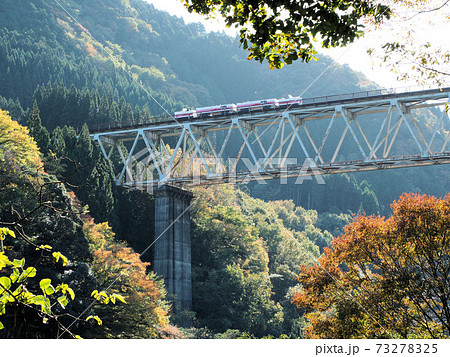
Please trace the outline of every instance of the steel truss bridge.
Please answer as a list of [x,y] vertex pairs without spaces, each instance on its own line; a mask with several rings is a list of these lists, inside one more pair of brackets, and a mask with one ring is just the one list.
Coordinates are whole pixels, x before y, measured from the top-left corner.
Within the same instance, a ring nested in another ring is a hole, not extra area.
[[109,161],[117,185],[144,189],[165,184],[181,186],[294,177],[302,179],[337,173],[374,170],[450,163],[450,119],[444,105],[450,102],[450,87],[445,88],[406,91],[402,90],[379,90],[332,96],[303,99],[301,106],[256,111],[245,114],[222,115],[179,121],[169,117],[159,122],[129,126],[119,126],[90,131],[106,159],[116,158],[115,163]]

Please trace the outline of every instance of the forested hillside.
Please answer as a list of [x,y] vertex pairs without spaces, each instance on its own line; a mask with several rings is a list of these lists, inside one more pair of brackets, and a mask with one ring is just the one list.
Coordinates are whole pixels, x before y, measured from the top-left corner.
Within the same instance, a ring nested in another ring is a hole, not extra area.
[[[67,284],[73,288],[75,300],[55,311],[78,315],[92,302],[91,291],[105,289],[114,280],[110,293],[123,294],[127,304],[99,304],[89,311],[105,323],[97,327],[94,319],[76,322],[72,332],[83,337],[180,337],[225,338],[274,336],[301,337],[307,327],[302,310],[295,307],[290,300],[301,290],[297,280],[303,266],[312,265],[357,213],[390,213],[389,204],[404,192],[423,192],[443,196],[448,190],[448,167],[432,167],[324,177],[326,185],[318,185],[315,180],[283,185],[274,180],[265,185],[254,183],[237,187],[223,185],[193,190],[196,199],[191,212],[192,230],[193,311],[185,311],[183,316],[173,316],[162,281],[151,272],[150,254],[139,257],[153,239],[154,201],[150,194],[117,188],[107,162],[89,136],[89,126],[111,122],[148,122],[183,108],[293,95],[309,97],[371,89],[377,87],[361,74],[333,62],[330,58],[322,56],[308,64],[296,63],[277,71],[247,60],[236,39],[217,33],[206,33],[201,24],[184,24],[183,20],[169,15],[140,0],[60,0],[63,8],[53,1],[1,0],[0,5],[0,106],[1,111],[0,164],[0,223],[26,238],[7,245],[13,248],[7,251],[2,242],[2,256],[9,258],[8,280],[16,258],[36,266],[38,273],[26,287],[37,294],[40,279],[51,278],[54,285]],[[49,329],[42,325],[43,314],[8,302],[5,314],[0,308],[0,321],[4,326],[1,337],[55,337],[61,327],[54,321]],[[48,244],[68,258],[67,267],[54,266],[49,250],[40,259],[34,245]],[[11,146],[8,134],[21,132],[19,146]],[[18,316],[33,320],[29,326],[16,326],[13,322]],[[193,323],[188,329],[173,326],[187,317]],[[436,113],[426,113],[425,120],[432,120]],[[121,160],[118,154],[111,159],[115,165]],[[44,186],[45,196],[39,196]]]

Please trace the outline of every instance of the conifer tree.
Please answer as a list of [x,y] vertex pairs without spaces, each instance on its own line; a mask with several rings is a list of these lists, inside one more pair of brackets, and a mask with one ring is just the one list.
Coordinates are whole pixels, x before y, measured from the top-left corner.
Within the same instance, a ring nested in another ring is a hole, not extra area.
[[50,142],[50,136],[46,128],[42,126],[40,117],[39,113],[39,109],[36,100],[35,100],[32,107],[29,115],[27,124],[30,131],[30,135],[34,138],[40,150],[44,155],[48,153]]

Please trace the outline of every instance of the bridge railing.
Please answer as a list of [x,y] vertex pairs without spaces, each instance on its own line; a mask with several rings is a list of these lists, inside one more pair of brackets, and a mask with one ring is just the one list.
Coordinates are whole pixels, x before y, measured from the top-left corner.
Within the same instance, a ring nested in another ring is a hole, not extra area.
[[411,93],[429,90],[435,90],[439,88],[444,88],[448,85],[443,86],[433,85],[419,85],[417,86],[409,86],[393,88],[383,88],[367,91],[339,94],[327,96],[323,96],[310,98],[306,98],[302,99],[302,105],[316,104],[333,103],[341,101],[349,100],[362,99],[367,99],[380,96],[398,94],[409,94]]
[[[104,123],[92,124],[88,125],[89,130],[92,134],[92,132],[103,132],[113,130],[128,130],[141,127],[149,124],[161,122],[170,120],[171,116],[156,116],[150,118],[146,120],[145,119],[138,123],[124,122],[116,122]],[[82,127],[77,127],[76,130],[78,134]]]
[[[448,88],[450,84],[440,85],[409,86],[393,88],[382,88],[373,90],[349,93],[307,98],[302,98],[302,105],[331,104],[335,104],[340,102],[373,98],[380,97],[387,95],[398,95],[437,89],[442,88]],[[139,123],[121,122],[116,122],[96,124],[92,124],[88,126],[91,133],[94,132],[99,132],[123,130],[128,130],[148,125],[154,123],[159,123],[174,120],[174,118],[170,116],[155,116],[157,117],[152,117]],[[81,128],[77,128],[78,133]]]

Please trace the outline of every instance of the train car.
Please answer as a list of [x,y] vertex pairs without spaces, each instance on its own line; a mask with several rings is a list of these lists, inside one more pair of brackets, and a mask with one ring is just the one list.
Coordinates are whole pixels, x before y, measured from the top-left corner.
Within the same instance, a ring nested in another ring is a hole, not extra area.
[[236,104],[226,104],[224,105],[219,105],[206,107],[198,108],[197,107],[196,112],[198,117],[209,117],[219,115],[225,115],[235,113],[237,110]]
[[278,100],[280,109],[281,108],[288,108],[296,106],[301,106],[302,104],[302,98],[300,97],[294,97],[290,96],[287,98],[283,98]]
[[237,111],[241,113],[248,113],[252,111],[271,109],[274,109],[278,107],[278,99],[274,98],[270,99],[266,99],[254,101],[243,102],[236,105],[237,107]]
[[294,97],[290,96],[289,98],[278,99],[274,98],[252,101],[243,102],[236,104],[228,104],[203,107],[192,110],[186,110],[175,112],[175,119],[179,120],[183,119],[198,118],[203,118],[228,115],[238,113],[248,113],[256,111],[262,111],[280,108],[286,108],[294,106],[299,106],[303,103],[301,97]]
[[175,119],[177,120],[193,118],[197,118],[197,115],[196,110],[188,110],[184,109],[181,111],[175,112],[174,115]]

